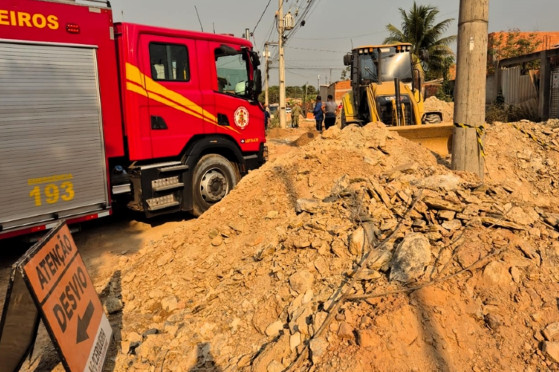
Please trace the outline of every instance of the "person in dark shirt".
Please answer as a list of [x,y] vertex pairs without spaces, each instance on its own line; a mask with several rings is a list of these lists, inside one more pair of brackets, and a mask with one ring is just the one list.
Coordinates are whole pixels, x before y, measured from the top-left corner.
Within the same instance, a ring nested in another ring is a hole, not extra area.
[[264,105],[265,117],[265,130],[268,130],[268,127],[270,119],[270,113],[267,105]]
[[322,124],[324,119],[322,103],[321,96],[317,96],[315,105],[313,111],[316,123],[316,130],[320,132],[322,132]]

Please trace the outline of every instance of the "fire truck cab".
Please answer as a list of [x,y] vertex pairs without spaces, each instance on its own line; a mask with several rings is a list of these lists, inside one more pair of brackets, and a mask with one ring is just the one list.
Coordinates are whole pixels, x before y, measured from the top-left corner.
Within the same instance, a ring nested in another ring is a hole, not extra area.
[[0,6],[0,156],[0,238],[43,230],[64,218],[70,223],[108,215],[115,200],[149,216],[186,210],[198,216],[223,198],[249,170],[259,167],[266,159],[264,112],[257,100],[261,87],[258,57],[249,41],[231,36],[162,28],[128,23],[113,23],[111,8],[41,0],[4,0]]

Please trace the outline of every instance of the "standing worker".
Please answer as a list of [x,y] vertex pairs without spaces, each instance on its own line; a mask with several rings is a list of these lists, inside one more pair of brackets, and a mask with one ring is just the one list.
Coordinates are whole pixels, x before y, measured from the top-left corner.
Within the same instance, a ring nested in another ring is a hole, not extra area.
[[299,126],[299,116],[301,115],[302,111],[300,105],[296,103],[293,108],[292,113],[292,127],[294,128],[298,128]]
[[316,122],[316,127],[317,131],[322,132],[322,123],[324,119],[322,104],[321,97],[319,94],[316,99],[315,108],[314,106],[313,112]]
[[333,95],[328,95],[327,97],[327,101],[324,106],[325,116],[324,122],[326,130],[335,125],[338,108],[338,107],[336,103],[333,99]]

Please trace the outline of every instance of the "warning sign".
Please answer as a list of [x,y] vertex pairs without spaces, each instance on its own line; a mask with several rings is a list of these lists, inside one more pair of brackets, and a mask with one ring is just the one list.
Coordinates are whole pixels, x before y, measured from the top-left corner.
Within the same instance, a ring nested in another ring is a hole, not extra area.
[[103,366],[112,333],[110,326],[92,282],[67,226],[63,222],[33,247],[19,263],[21,272],[38,306],[48,330],[58,348],[66,368],[71,371],[101,371]]

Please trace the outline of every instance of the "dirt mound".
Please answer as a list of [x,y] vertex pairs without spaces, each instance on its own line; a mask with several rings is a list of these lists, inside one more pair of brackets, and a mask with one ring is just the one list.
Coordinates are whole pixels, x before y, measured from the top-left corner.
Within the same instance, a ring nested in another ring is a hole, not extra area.
[[432,95],[431,97],[427,98],[424,103],[425,111],[440,111],[443,115],[443,122],[452,122],[454,113],[454,102],[448,102],[442,101]]
[[[559,262],[557,183],[558,178],[559,120],[538,124],[526,122],[487,125],[485,151],[486,175],[483,183],[473,174],[450,171],[430,152],[375,123],[364,127],[332,128],[320,135],[309,128],[278,130],[269,136],[271,159],[264,167],[247,175],[230,195],[200,218],[171,224],[138,249],[122,250],[118,264],[98,270],[95,281],[115,332],[117,351],[111,352],[105,371],[247,370],[258,371],[308,370],[323,371],[415,370],[510,370],[553,370],[559,367],[559,317],[557,301]],[[34,358],[34,365],[45,366],[43,358]],[[123,235],[111,243],[125,245]]]
[[[487,174],[483,185],[475,175],[450,171],[423,147],[399,137],[378,123],[363,127],[331,128],[316,139],[248,174],[226,199],[199,218],[184,223],[166,238],[152,242],[138,253],[121,259],[121,270],[112,287],[121,289],[107,295],[104,301],[122,300],[122,329],[117,335],[120,351],[114,363],[116,370],[239,370],[272,371],[310,369],[319,371],[406,370],[505,370],[513,365],[525,370],[558,368],[559,316],[557,309],[559,249],[556,192],[556,130],[553,124],[518,123],[493,125],[487,129]],[[542,146],[534,137],[554,146]]]

